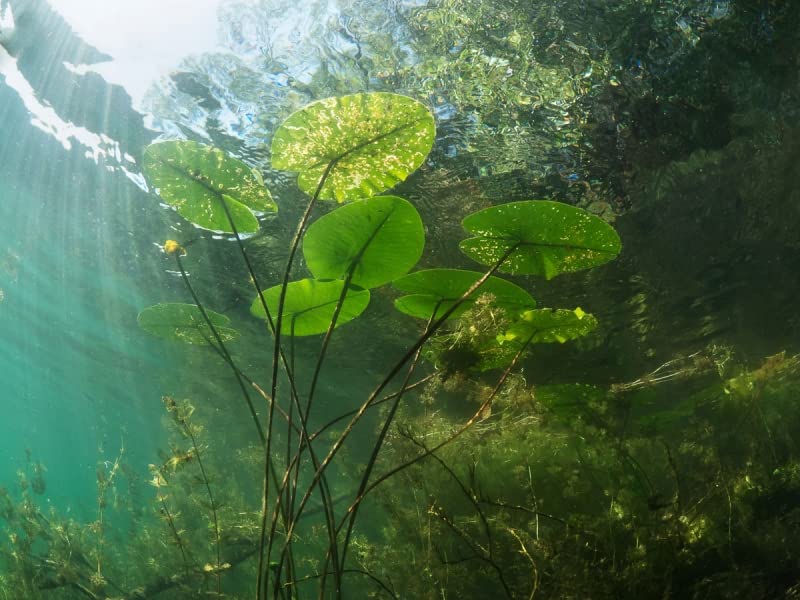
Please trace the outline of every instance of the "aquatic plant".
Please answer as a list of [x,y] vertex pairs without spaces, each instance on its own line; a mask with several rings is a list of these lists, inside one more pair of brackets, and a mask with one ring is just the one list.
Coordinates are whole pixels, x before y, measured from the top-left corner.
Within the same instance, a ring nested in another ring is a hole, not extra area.
[[[620,249],[619,238],[605,222],[579,209],[548,201],[516,202],[478,211],[463,221],[472,236],[460,245],[465,254],[488,268],[485,272],[435,269],[408,274],[423,254],[423,224],[415,208],[402,198],[380,194],[402,181],[422,164],[434,141],[434,118],[420,102],[396,94],[374,93],[333,98],[313,103],[290,116],[275,132],[272,142],[272,166],[298,172],[298,185],[310,198],[289,249],[282,282],[265,290],[249,257],[243,233],[252,232],[255,212],[271,194],[254,192],[253,182],[259,179],[245,165],[213,148],[190,142],[166,142],[152,145],[145,154],[145,172],[161,196],[198,227],[233,234],[257,294],[250,311],[264,321],[274,341],[270,391],[240,370],[226,345],[236,337],[224,318],[204,307],[184,268],[185,243],[166,241],[164,251],[174,257],[195,305],[162,304],[143,310],[139,318],[142,327],[163,338],[207,344],[227,363],[237,380],[264,447],[264,476],[257,578],[257,597],[293,597],[300,578],[292,555],[298,523],[311,497],[317,493],[324,510],[327,545],[322,571],[314,574],[324,591],[330,576],[334,596],[343,595],[348,550],[359,509],[366,495],[382,481],[439,450],[475,423],[485,413],[522,355],[535,343],[567,340],[590,332],[596,321],[579,308],[571,311],[536,310],[533,298],[520,288],[495,276],[499,272],[550,277],[596,266],[614,258]],[[402,398],[410,387],[424,347],[436,334],[446,337],[445,330],[477,302],[505,312],[503,324],[474,351],[479,357],[493,355],[480,368],[504,368],[500,380],[476,413],[446,440],[372,482],[371,475]],[[340,415],[315,433],[309,429],[323,364],[335,329],[364,313],[370,301],[370,290],[390,283],[410,294],[397,300],[397,308],[428,323],[357,410]],[[397,378],[403,378],[399,389],[385,399],[391,401],[361,479],[344,515],[337,522],[327,470],[365,413],[382,402],[380,395]],[[324,335],[305,395],[297,390],[294,338]],[[322,430],[349,418],[322,455],[316,441]],[[306,266],[313,277],[290,281],[301,243]],[[343,205],[309,224],[318,201],[334,200]],[[247,388],[265,400],[266,419],[261,419]],[[281,372],[289,387],[282,395],[279,389]],[[306,454],[313,468],[307,473],[302,472]],[[285,444],[285,451],[275,451],[278,438]],[[286,467],[275,468],[282,452]],[[284,420],[278,431],[276,412]],[[262,204],[243,200],[255,196]]]
[[[246,470],[243,461],[226,458],[225,471],[234,478],[222,481],[220,467],[210,451],[206,430],[190,402],[163,397],[171,449],[158,464],[150,464],[151,479],[146,482],[126,463],[124,447],[113,460],[101,460],[97,468],[97,517],[86,523],[61,516],[44,501],[36,502],[43,488],[30,485],[31,475],[44,470],[38,462],[19,473],[20,493],[0,488],[0,522],[8,541],[0,553],[3,576],[0,580],[0,598],[151,598],[155,597],[192,598],[217,594],[224,573],[248,560],[255,554],[256,522],[242,494],[235,487],[240,469]],[[234,597],[245,589],[234,581],[227,581],[226,592]],[[224,547],[226,561],[218,559]],[[147,483],[156,493],[146,492]]]
[[[472,377],[433,375],[417,403],[406,403],[399,410],[376,467],[388,470],[406,462],[414,464],[385,480],[370,496],[387,514],[382,530],[358,532],[351,537],[346,576],[370,576],[375,588],[347,586],[347,597],[481,597],[490,594],[512,597],[650,597],[668,592],[672,598],[701,592],[713,597],[779,597],[794,584],[800,475],[795,432],[800,423],[796,403],[800,358],[777,353],[746,370],[725,348],[713,347],[696,356],[676,356],[658,370],[614,387],[563,384],[530,386],[520,374],[509,376],[486,415],[435,454],[428,452],[462,425],[463,402],[478,403],[492,392],[488,383]],[[263,446],[246,456],[221,452],[214,422],[186,402],[164,398],[171,448],[151,470],[155,495],[136,492],[136,473],[126,467],[125,452],[98,465],[98,507],[104,512],[102,533],[96,520],[84,524],[61,517],[43,501],[45,468],[31,458],[19,474],[19,490],[0,489],[0,520],[7,540],[1,551],[0,598],[196,598],[215,594],[217,576],[227,597],[250,598],[261,525],[248,497],[234,487],[258,472]],[[652,406],[653,390],[670,399],[689,382],[696,391],[673,410]],[[302,578],[318,575],[319,563],[297,556]],[[323,523],[319,547],[305,534],[296,546],[326,552]],[[217,508],[222,564],[217,563],[212,506]],[[132,521],[128,538],[118,536],[121,516]],[[152,509],[142,516],[135,506],[149,495]],[[195,457],[198,451],[207,462],[204,476]],[[344,464],[359,477],[359,466]],[[215,489],[211,502],[205,485]],[[460,402],[447,402],[454,392]]]
[[[800,373],[796,357],[772,356],[751,370],[741,370],[727,349],[715,347],[691,357],[675,357],[657,375],[614,387],[566,384],[529,386],[521,376],[510,378],[494,404],[494,409],[459,439],[387,484],[377,497],[391,516],[377,541],[362,535],[356,542],[355,562],[387,579],[405,582],[404,593],[416,598],[483,597],[492,594],[508,597],[686,597],[702,592],[711,597],[779,597],[792,579],[788,574],[798,549],[795,538],[777,523],[796,523],[796,441],[789,441],[799,414],[790,408]],[[422,410],[408,405],[397,417],[384,465],[410,460],[449,437],[458,425],[458,413],[445,400],[454,390],[476,402],[492,392],[480,381],[440,379]],[[653,406],[653,401],[678,398],[681,406]],[[764,564],[765,555],[773,556],[774,564]]]
[[[462,253],[485,267],[483,271],[432,267],[414,271],[424,251],[424,224],[415,207],[401,197],[383,194],[422,165],[433,141],[433,118],[420,102],[391,94],[359,94],[315,103],[293,115],[274,133],[272,164],[300,172],[298,187],[310,197],[287,253],[288,261],[279,281],[270,281],[251,254],[261,214],[278,208],[252,168],[216,149],[190,142],[161,142],[146,151],[146,173],[166,202],[199,227],[232,236],[255,291],[249,313],[264,324],[265,337],[250,343],[229,317],[208,308],[196,283],[192,240],[165,240],[162,251],[175,263],[191,302],[154,304],[138,314],[142,329],[163,339],[210,350],[232,374],[254,429],[250,446],[232,452],[220,424],[221,414],[196,403],[163,396],[171,449],[150,467],[150,509],[142,512],[142,483],[121,454],[97,466],[97,518],[85,525],[42,510],[34,497],[45,492],[44,467],[29,460],[17,493],[0,490],[0,515],[10,542],[4,548],[0,594],[14,598],[295,597],[550,597],[737,597],[767,597],[792,585],[800,481],[796,440],[798,357],[779,353],[750,368],[736,361],[733,350],[719,346],[675,357],[644,375],[614,384],[556,383],[530,385],[518,366],[538,344],[562,343],[591,334],[599,321],[582,309],[540,308],[526,288],[499,275],[533,275],[547,279],[606,263],[620,252],[619,237],[604,221],[575,207],[544,200],[518,201],[483,209],[465,218]],[[398,322],[410,315],[421,325],[356,407],[335,408],[323,367],[343,330],[363,323],[385,335],[369,308],[391,287],[401,293],[394,300]],[[354,458],[353,432],[358,425],[372,435],[365,461]],[[117,533],[127,526],[131,537],[121,541]],[[338,202],[326,211],[323,200]]]

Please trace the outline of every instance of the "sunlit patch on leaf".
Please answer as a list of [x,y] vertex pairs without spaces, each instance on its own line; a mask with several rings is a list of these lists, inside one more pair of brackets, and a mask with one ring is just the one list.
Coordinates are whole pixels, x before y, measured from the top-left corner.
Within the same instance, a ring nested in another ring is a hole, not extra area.
[[309,195],[315,192],[326,170],[330,169],[319,197],[341,202],[370,197],[389,189],[403,181],[422,164],[432,147],[435,136],[435,126],[433,116],[423,104],[409,97],[384,92],[357,94],[320,100],[301,109],[288,117],[275,133],[272,142],[272,166],[277,169],[298,172],[298,186]]
[[519,353],[526,354],[532,344],[545,343],[564,343],[586,335],[596,328],[598,320],[578,307],[574,310],[560,309],[538,309],[524,311],[511,321],[492,339],[484,340],[478,350],[479,358],[476,362],[475,370],[484,370],[507,367]]
[[498,341],[523,343],[530,338],[530,343],[563,343],[586,335],[596,328],[597,322],[595,317],[578,308],[574,310],[562,309],[538,309],[523,312],[518,319],[509,326],[504,333],[498,336]]

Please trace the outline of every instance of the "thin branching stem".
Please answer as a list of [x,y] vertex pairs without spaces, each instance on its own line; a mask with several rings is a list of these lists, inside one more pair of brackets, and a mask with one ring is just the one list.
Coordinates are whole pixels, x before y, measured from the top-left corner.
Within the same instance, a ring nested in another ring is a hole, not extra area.
[[359,502],[369,493],[379,485],[399,472],[415,464],[426,458],[453,441],[466,431],[480,419],[501,389],[513,369],[533,339],[533,335],[526,340],[509,365],[505,370],[492,391],[470,419],[446,439],[412,459],[393,468],[379,478],[367,488],[361,498],[355,500]]
[[[399,395],[412,390],[430,381],[435,375],[435,373],[430,373],[419,380],[402,388],[398,391],[388,395],[372,403],[369,408],[374,408],[394,399]],[[356,414],[357,409],[345,412],[326,423],[309,435],[309,439],[312,441],[318,437],[332,426],[343,420]]]
[[527,513],[535,516],[536,517],[542,517],[561,524],[568,528],[570,527],[570,524],[565,520],[556,516],[536,510],[528,508],[524,506],[511,504],[500,501],[496,501],[484,499],[481,499],[477,502],[484,504],[501,508],[515,510]]
[[184,432],[191,440],[195,455],[207,493],[209,499],[215,535],[216,559],[215,572],[217,584],[217,593],[221,595],[221,577],[220,573],[221,565],[221,546],[217,507],[212,491],[209,479],[202,460],[200,449],[190,425],[184,416],[178,416],[178,421],[182,425]]
[[[467,499],[472,505],[481,520],[487,540],[486,550],[488,557],[493,558],[493,542],[491,533],[491,529],[485,514],[477,500],[473,490],[468,489],[451,467],[438,456],[435,454],[429,454],[450,476],[457,485]],[[423,442],[418,440],[413,437],[410,432],[401,432],[401,435],[413,443],[425,452],[429,452],[429,448]]]
[[264,444],[266,439],[257,414],[240,373],[225,345],[216,327],[211,320],[203,304],[200,300],[189,279],[181,258],[181,250],[175,252],[176,262],[184,282],[202,316],[203,319],[210,329],[218,348],[226,362],[231,366],[232,370],[239,385],[248,407],[250,414],[257,429],[260,440]]
[[[377,440],[374,445],[356,494],[357,499],[362,495],[368,483],[378,456],[400,404],[403,394],[408,388],[409,383],[420,358],[422,347],[417,350],[401,386],[391,406]],[[337,528],[337,536],[346,521],[347,527],[342,547],[340,568],[344,570],[347,550],[358,513],[360,503],[351,506],[352,510],[348,510]],[[435,315],[439,308],[438,302],[431,316],[426,325],[426,332],[430,327]]]
[[496,573],[506,596],[511,599],[514,598],[501,567],[492,557],[450,518],[444,513],[435,507],[431,507],[430,512],[449,528],[456,536],[460,538],[473,554],[475,559],[477,559],[488,564]]
[[[282,353],[281,338],[281,330],[286,293],[294,258],[316,202],[331,171],[338,162],[335,158],[327,165],[313,196],[308,204],[292,241],[282,282],[274,331],[274,345],[272,371],[271,398],[276,399],[278,377],[278,365]],[[265,447],[265,467],[262,502],[261,529],[259,546],[256,588],[256,600],[266,599],[269,583],[269,570],[265,562],[269,561],[275,530],[274,521],[268,526],[269,481],[273,418],[275,401],[269,408],[267,423],[267,441]],[[294,530],[294,519],[285,524],[288,532]],[[280,492],[276,499],[276,504],[281,502]],[[304,418],[298,403],[301,422]],[[322,494],[323,504],[327,500]],[[307,441],[307,435],[301,436]],[[313,461],[313,453],[310,449],[310,453]]]
[[[365,570],[352,568],[343,570],[342,573],[345,574],[352,573],[366,576],[374,582],[393,599],[396,600],[399,598],[395,592],[385,583],[373,574]],[[316,574],[310,575],[298,579],[293,582],[285,584],[285,587],[321,578],[323,574]]]
[[[431,327],[415,342],[397,362],[382,381],[362,404],[333,445],[315,473],[295,513],[294,518],[287,532],[281,552],[282,556],[288,550],[297,521],[328,466],[339,451],[355,426],[385,388],[390,383],[403,367],[459,307],[492,276],[512,253],[517,250],[519,243],[508,248],[495,265],[483,275],[433,323]],[[512,367],[522,352],[521,350],[512,363]],[[511,367],[504,375],[504,380]]]

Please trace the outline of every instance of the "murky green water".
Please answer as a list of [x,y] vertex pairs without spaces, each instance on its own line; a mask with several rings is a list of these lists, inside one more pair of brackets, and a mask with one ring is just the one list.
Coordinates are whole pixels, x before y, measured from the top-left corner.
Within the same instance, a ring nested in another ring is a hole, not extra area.
[[[205,41],[191,38],[191,8],[133,12],[151,29],[137,42],[122,43],[139,24],[118,22],[118,61],[109,65],[74,5],[66,21],[43,0],[9,0],[0,6],[0,399],[0,598],[733,598],[793,598],[800,594],[799,344],[800,196],[796,182],[800,6],[775,0],[571,1],[227,0],[194,8]],[[159,72],[158,43],[169,37],[195,53]],[[278,352],[256,290],[275,316],[285,306]],[[498,278],[468,297],[458,297],[489,271]],[[263,183],[278,210],[254,201]],[[215,10],[219,39],[211,39],[205,18]],[[308,233],[294,237],[312,197]],[[283,279],[304,282],[280,299]],[[119,9],[98,3],[95,19]],[[150,145],[179,139],[203,146]],[[437,321],[450,305],[457,319]]]

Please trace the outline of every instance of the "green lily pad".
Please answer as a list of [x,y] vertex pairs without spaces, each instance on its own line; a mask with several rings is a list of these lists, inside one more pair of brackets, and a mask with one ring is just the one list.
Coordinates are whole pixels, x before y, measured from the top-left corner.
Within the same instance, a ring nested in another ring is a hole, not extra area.
[[[393,287],[409,294],[395,300],[395,307],[405,314],[424,319],[429,320],[435,309],[437,318],[449,309],[476,281],[482,277],[483,273],[465,270],[451,269],[431,269],[411,273],[392,282]],[[514,313],[530,309],[536,306],[536,302],[525,290],[514,284],[496,277],[491,277],[452,313],[450,319],[458,318],[467,310],[472,307],[476,299],[485,294],[494,295],[494,305]]]
[[586,335],[597,326],[597,319],[578,308],[574,310],[556,309],[546,309],[528,310],[521,313],[504,332],[491,339],[485,340],[478,344],[474,344],[470,351],[474,354],[471,370],[482,371],[507,367],[527,342],[526,354],[531,344],[542,343],[565,342]]
[[176,209],[178,213],[198,227],[218,232],[233,233],[233,229],[225,209],[226,205],[237,231],[244,234],[257,232],[260,226],[255,215],[269,211],[277,211],[277,207],[257,171],[217,148],[190,141],[169,141],[149,145],[144,153],[143,168],[148,180],[165,202]]
[[601,219],[581,209],[562,203],[541,200],[514,202],[488,208],[469,215],[463,221],[464,228],[475,236],[461,242],[460,248],[466,255],[482,264],[494,267],[511,248],[515,248],[503,262],[499,270],[510,274],[535,274],[550,279],[561,273],[573,272],[604,264],[617,256],[621,249],[621,242],[615,230]]
[[301,109],[288,117],[275,133],[272,142],[272,164],[274,168],[298,173],[298,187],[308,194],[314,194],[325,172],[330,170],[319,195],[319,199],[332,199],[341,202],[371,197],[391,188],[403,181],[422,164],[432,147],[435,136],[434,118],[424,104],[405,96],[381,92],[357,94],[320,100]]
[[406,200],[393,196],[379,196],[343,206],[316,221],[308,229],[303,241],[303,248],[307,266],[317,279],[333,279],[344,278],[352,269],[353,275],[350,283],[365,288],[375,288],[407,273],[420,259],[424,246],[424,228],[417,210]]
[[[341,279],[324,281],[312,279],[305,279],[289,283],[287,286],[283,312],[283,330],[296,336],[308,336],[326,333],[330,324],[337,304],[344,288],[344,283]],[[337,327],[354,319],[364,311],[369,303],[370,297],[369,291],[364,289],[349,288],[346,295],[336,322]],[[275,286],[264,291],[263,295],[271,315],[277,315],[281,286]],[[251,305],[251,313],[258,318],[267,319],[261,301],[257,297]]]
[[534,343],[563,343],[586,335],[597,327],[597,318],[577,308],[573,310],[563,309],[537,309],[523,312],[517,320],[507,328],[504,334],[498,335],[498,342],[503,343],[510,342],[523,345],[529,338]]
[[[211,329],[204,319],[198,307],[194,304],[176,303],[161,303],[143,309],[139,314],[137,320],[140,327],[149,333],[164,339],[198,345],[203,345],[215,340]],[[206,309],[207,315],[223,342],[228,342],[238,337],[238,332],[227,326],[231,320],[225,315]]]

